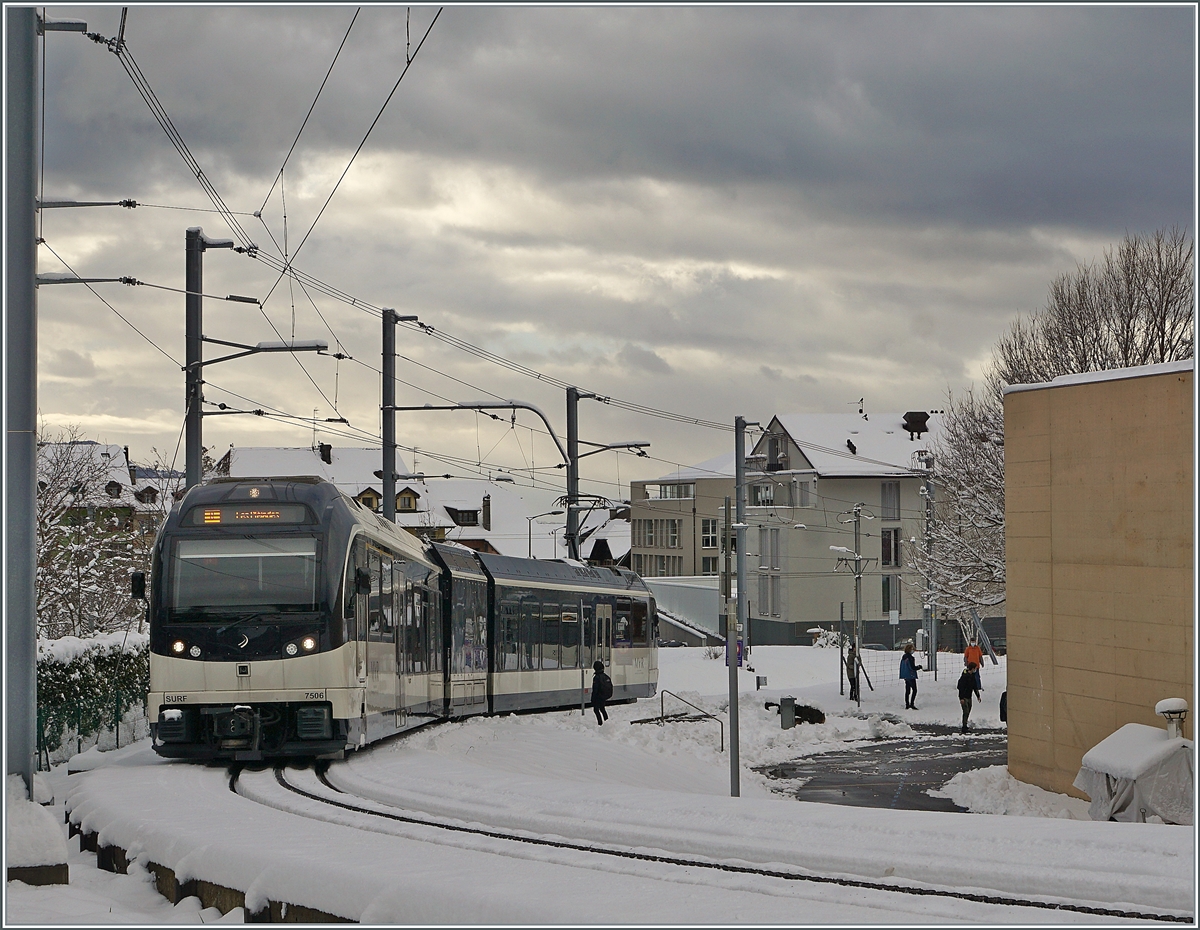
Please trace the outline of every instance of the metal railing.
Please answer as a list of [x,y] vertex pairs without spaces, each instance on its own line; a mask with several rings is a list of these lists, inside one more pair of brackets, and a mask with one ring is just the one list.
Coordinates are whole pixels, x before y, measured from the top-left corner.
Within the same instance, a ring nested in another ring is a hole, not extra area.
[[677,694],[664,689],[660,691],[660,715],[659,726],[665,725],[665,696],[670,695],[685,704],[694,709],[704,716],[713,720],[718,723],[721,732],[720,743],[720,751],[724,752],[724,724],[718,717],[691,703]]

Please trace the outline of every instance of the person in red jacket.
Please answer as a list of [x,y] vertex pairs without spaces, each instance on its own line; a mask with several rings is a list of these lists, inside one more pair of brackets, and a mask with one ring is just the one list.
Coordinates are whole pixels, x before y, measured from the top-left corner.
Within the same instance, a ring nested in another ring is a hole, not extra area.
[[982,690],[981,676],[979,671],[982,667],[983,661],[983,650],[974,639],[969,644],[964,651],[964,666],[973,666],[975,670],[974,676],[975,688],[977,692]]

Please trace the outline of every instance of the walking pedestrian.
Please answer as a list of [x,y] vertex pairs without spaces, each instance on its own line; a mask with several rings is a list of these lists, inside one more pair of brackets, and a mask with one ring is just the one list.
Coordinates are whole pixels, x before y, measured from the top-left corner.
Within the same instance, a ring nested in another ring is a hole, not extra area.
[[918,709],[915,704],[915,699],[917,691],[917,685],[918,671],[923,669],[922,665],[917,665],[913,654],[914,646],[910,643],[904,647],[904,653],[900,661],[900,677],[905,683],[905,709]]
[[845,658],[846,670],[850,688],[849,700],[853,701],[859,701],[859,687],[857,653],[854,643],[851,643],[847,651]]
[[968,730],[968,721],[972,706],[972,694],[981,701],[981,696],[976,681],[976,673],[977,669],[974,663],[970,663],[964,669],[957,684],[958,691],[962,712],[962,733],[966,734]]
[[980,672],[983,662],[983,650],[979,645],[977,639],[972,639],[968,646],[964,649],[964,665],[974,664],[976,670],[975,675],[975,687],[976,691],[982,691],[982,685]]
[[604,721],[609,718],[605,707],[606,702],[613,696],[613,685],[611,679],[604,671],[604,666],[602,660],[597,660],[593,663],[594,675],[592,685],[592,707],[596,717],[598,725],[603,725]]

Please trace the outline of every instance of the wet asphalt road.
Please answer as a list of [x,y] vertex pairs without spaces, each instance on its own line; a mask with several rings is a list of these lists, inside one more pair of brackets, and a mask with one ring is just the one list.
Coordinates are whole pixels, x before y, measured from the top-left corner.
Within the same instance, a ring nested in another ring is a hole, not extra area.
[[936,725],[912,725],[918,736],[901,739],[882,739],[841,751],[824,753],[785,763],[761,767],[755,770],[780,782],[772,787],[799,800],[866,807],[934,811],[964,811],[948,799],[930,797],[927,789],[940,788],[956,773],[1007,763],[1007,730],[972,730],[964,737],[955,727]]

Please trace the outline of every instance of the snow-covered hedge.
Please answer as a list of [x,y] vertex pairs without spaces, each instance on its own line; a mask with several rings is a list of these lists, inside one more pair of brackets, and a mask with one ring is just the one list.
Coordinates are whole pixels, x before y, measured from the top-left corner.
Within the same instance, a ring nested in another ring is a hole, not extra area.
[[[102,749],[131,741],[148,733],[144,703],[149,684],[149,636],[143,633],[104,633],[88,638],[67,637],[53,640],[39,640],[37,670],[40,737],[39,753],[45,762],[63,761],[75,752],[99,743]],[[116,720],[119,702],[120,713],[119,730]]]
[[833,630],[828,630],[820,628],[810,628],[807,632],[814,635],[814,639],[813,646],[820,648],[839,648],[839,646],[848,646],[850,643],[850,637]]

